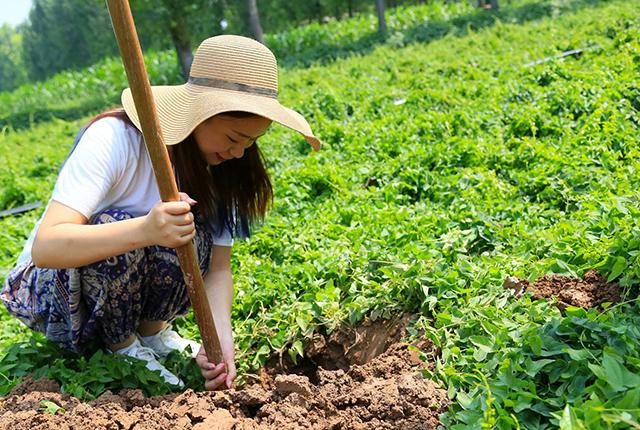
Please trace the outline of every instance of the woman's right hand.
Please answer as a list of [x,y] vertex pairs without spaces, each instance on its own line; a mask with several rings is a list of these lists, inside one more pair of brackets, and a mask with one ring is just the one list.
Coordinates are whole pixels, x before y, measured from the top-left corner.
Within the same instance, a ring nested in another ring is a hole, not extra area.
[[236,369],[234,355],[234,345],[232,340],[224,340],[227,338],[220,338],[220,344],[223,355],[223,362],[219,363],[214,363],[209,361],[203,346],[202,345],[195,359],[205,380],[204,385],[205,389],[210,391],[217,390],[230,389],[233,385],[236,375]]
[[149,212],[145,217],[143,225],[143,229],[146,239],[150,244],[173,248],[177,248],[190,242],[195,235],[195,231],[194,216],[190,209],[197,202],[189,197],[186,193],[180,193],[180,201],[168,202],[158,202]]

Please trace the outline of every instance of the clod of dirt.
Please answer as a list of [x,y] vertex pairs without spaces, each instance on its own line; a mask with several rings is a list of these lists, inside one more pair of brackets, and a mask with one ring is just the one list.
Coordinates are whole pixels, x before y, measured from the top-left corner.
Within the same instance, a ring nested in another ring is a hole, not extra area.
[[292,393],[297,393],[303,397],[310,398],[313,393],[313,389],[308,377],[296,375],[278,375],[275,380],[276,390],[283,398]]
[[9,395],[23,395],[34,391],[39,392],[49,392],[60,393],[60,385],[56,382],[46,378],[41,378],[37,380],[33,380],[31,376],[28,376],[19,384],[12,389]]
[[206,417],[203,422],[197,424],[192,428],[195,430],[234,430],[236,427],[237,420],[233,418],[229,411],[222,409],[218,409],[213,412]]
[[527,280],[514,277],[507,277],[503,283],[504,287],[514,290],[517,297],[527,290],[531,291],[534,299],[538,299],[556,297],[558,301],[558,306],[563,310],[568,306],[587,308],[600,307],[604,302],[615,303],[621,302],[621,289],[617,282],[608,282],[595,270],[590,270],[584,274],[583,279],[572,278],[559,275],[545,275],[532,284]]
[[[182,393],[153,398],[144,398],[139,390],[126,390],[119,394],[105,393],[93,402],[84,403],[65,394],[21,389],[6,398],[0,398],[0,430],[68,430],[96,430],[107,429],[130,430],[165,429],[190,430],[287,430],[303,429],[362,430],[369,429],[392,430],[436,429],[439,424],[438,416],[450,405],[446,393],[431,381],[423,378],[420,371],[425,365],[406,344],[396,342],[365,364],[345,364],[369,354],[373,354],[370,339],[377,345],[389,343],[389,339],[396,339],[403,326],[398,320],[393,323],[371,323],[355,332],[342,331],[325,343],[332,344],[330,354],[336,354],[339,338],[353,343],[341,345],[347,357],[343,359],[343,368],[328,370],[309,361],[300,369],[305,374],[276,374],[268,370],[261,373],[264,380],[240,390],[197,393],[189,389]],[[39,406],[41,400],[50,400],[65,410],[63,414],[44,413]],[[315,356],[327,358],[329,354],[317,348]],[[41,382],[48,389],[55,387],[49,382]],[[385,339],[373,334],[385,333],[390,336]]]

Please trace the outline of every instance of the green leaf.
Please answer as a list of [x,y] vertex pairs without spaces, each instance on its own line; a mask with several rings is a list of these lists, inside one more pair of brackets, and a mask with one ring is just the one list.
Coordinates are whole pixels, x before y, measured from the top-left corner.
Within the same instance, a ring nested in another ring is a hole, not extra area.
[[584,317],[586,314],[586,310],[580,307],[571,306],[567,306],[565,310],[566,315],[572,317]]
[[301,341],[300,340],[296,340],[288,350],[288,353],[294,364],[297,364],[297,361],[298,357],[303,357],[304,355],[303,346]]
[[40,408],[42,412],[54,415],[58,413],[63,414],[65,411],[65,409],[53,402],[48,400],[43,400],[39,402]]
[[615,404],[615,408],[620,409],[627,409],[631,410],[636,409],[636,410],[640,408],[640,387],[629,390],[620,401]]
[[571,359],[580,361],[585,360],[592,358],[593,354],[589,351],[585,349],[575,350],[577,349],[568,348],[564,351],[570,356]]
[[606,372],[604,368],[604,367],[590,363],[588,363],[588,367],[593,373],[596,377],[606,382],[607,378]]
[[559,422],[559,426],[560,430],[580,430],[584,429],[584,426],[579,425],[576,415],[572,408],[567,404],[564,409],[562,416]]
[[487,337],[483,336],[471,336],[470,341],[476,346],[486,352],[493,352],[493,348],[494,344],[493,344],[492,340]]
[[528,337],[528,344],[532,351],[535,355],[540,355],[542,351],[542,345],[543,345],[541,337],[537,335],[533,335],[533,336]]
[[603,359],[602,363],[607,379],[607,383],[617,392],[624,390],[628,383],[632,383],[631,379],[636,379],[631,377],[638,375],[631,375],[629,371],[618,360],[620,358],[608,352],[603,353]]
[[471,336],[470,340],[477,348],[474,350],[473,355],[474,359],[478,361],[484,361],[487,356],[487,354],[493,352],[493,342],[488,338],[484,336]]
[[619,257],[615,257],[615,260],[611,268],[611,271],[607,279],[607,282],[611,282],[623,273],[626,269],[628,264],[626,260],[622,257],[618,256]]
[[535,377],[539,372],[542,369],[547,365],[556,361],[552,359],[542,359],[538,360],[532,361],[526,365],[525,372],[529,377]]
[[466,393],[461,391],[459,391],[458,393],[457,391],[456,399],[462,408],[467,409],[474,399]]
[[518,396],[513,406],[513,410],[516,412],[520,412],[526,409],[530,409],[533,403],[537,396],[531,393],[521,392]]
[[303,344],[302,343],[300,340],[296,340],[293,344],[291,348],[300,356],[304,356]]

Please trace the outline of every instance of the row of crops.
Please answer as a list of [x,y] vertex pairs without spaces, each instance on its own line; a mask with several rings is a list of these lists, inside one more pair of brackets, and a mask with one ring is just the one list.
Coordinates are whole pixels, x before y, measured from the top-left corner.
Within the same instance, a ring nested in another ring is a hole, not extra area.
[[[282,102],[304,112],[326,145],[321,152],[312,154],[302,139],[277,126],[260,142],[275,181],[276,201],[267,221],[250,240],[235,244],[233,262],[237,294],[233,313],[240,372],[254,372],[273,352],[299,359],[313,334],[330,332],[341,324],[409,312],[415,316],[409,333],[429,339],[435,347],[422,355],[436,366],[424,373],[447,389],[453,405],[441,419],[446,428],[608,429],[640,427],[640,308],[638,302],[640,231],[640,165],[637,138],[640,125],[640,1],[513,1],[497,13],[471,9],[465,2],[448,5],[440,3],[392,11],[390,35],[363,37],[376,26],[374,17],[328,25],[332,39],[323,37],[321,25],[272,38],[276,50],[299,42],[300,68],[288,64],[281,76]],[[115,59],[84,72],[59,75],[50,82],[0,95],[1,117],[8,125],[3,129],[0,169],[0,209],[48,198],[55,176],[86,113],[114,102],[125,81]],[[30,371],[59,380],[66,391],[90,399],[105,390],[136,386],[156,395],[169,389],[136,364],[126,365],[101,353],[81,358],[64,354],[2,312],[0,331],[0,390],[5,393]],[[506,275],[533,279],[550,272],[576,277],[592,267],[624,287],[624,302],[601,309],[568,308],[564,314],[548,302],[515,296],[501,286]],[[0,218],[0,271],[8,272],[39,213]],[[172,53],[149,55],[153,83],[176,82]],[[196,368],[180,357],[170,357],[170,366],[178,367],[192,388],[200,384]],[[75,104],[80,107],[73,119],[55,119],[55,111]],[[198,336],[192,318],[185,318],[178,327],[185,334]],[[23,112],[36,112],[36,103],[44,114],[20,124]],[[585,49],[580,56],[552,58],[570,49]],[[101,101],[93,107],[86,104],[94,95]]]

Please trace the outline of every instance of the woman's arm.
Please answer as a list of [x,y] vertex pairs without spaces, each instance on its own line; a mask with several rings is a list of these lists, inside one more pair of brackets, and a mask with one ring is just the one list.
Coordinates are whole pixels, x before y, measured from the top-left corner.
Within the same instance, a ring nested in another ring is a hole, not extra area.
[[160,202],[145,216],[116,222],[96,225],[89,225],[86,217],[79,212],[53,200],[41,223],[32,248],[32,260],[37,267],[64,268],[78,267],[128,252],[135,249],[156,244],[169,247],[177,247],[187,243],[196,235],[190,205],[193,201],[182,192],[180,197],[187,201],[167,202]]
[[231,308],[234,294],[233,281],[230,264],[231,247],[221,246],[214,246],[210,267],[207,275],[204,280],[209,302],[224,358],[224,363],[211,363],[207,358],[205,351],[201,349],[196,359],[205,379],[205,388],[209,390],[220,388],[224,385],[230,389],[236,376],[235,353],[231,320]]

